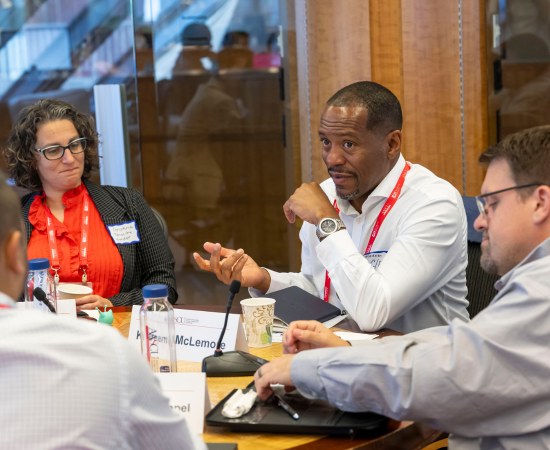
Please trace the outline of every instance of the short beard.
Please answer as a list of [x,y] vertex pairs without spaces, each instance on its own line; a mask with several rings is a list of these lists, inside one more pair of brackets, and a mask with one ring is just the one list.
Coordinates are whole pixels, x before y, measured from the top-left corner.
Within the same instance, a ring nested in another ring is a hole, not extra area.
[[344,200],[351,201],[349,200],[353,200],[359,196],[360,194],[358,189],[356,189],[356,190],[350,193],[345,195],[341,195],[337,193],[338,197]]
[[349,174],[353,176],[355,178],[356,182],[356,188],[355,190],[348,194],[342,195],[337,193],[338,197],[344,200],[348,201],[353,200],[359,196],[360,196],[359,187],[359,183],[358,178],[356,174],[350,171],[338,169],[337,167],[328,167],[328,172],[330,176],[332,171],[332,173],[340,173]]
[[[498,275],[499,271],[498,272],[498,267],[495,261],[492,256],[491,251],[490,242],[491,241],[487,240],[487,244],[481,247],[482,255],[481,253],[480,264],[481,268],[489,275]],[[482,236],[488,239],[485,231]]]

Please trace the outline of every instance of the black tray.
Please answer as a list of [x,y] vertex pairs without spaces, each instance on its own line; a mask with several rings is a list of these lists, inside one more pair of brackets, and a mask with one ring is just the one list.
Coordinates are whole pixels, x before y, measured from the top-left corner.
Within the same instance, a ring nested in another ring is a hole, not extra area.
[[[274,389],[300,416],[299,420],[294,420],[281,408],[270,402],[263,402],[258,399],[249,412],[245,415],[235,419],[226,418],[221,413],[224,403],[236,392],[236,388],[208,413],[205,419],[206,425],[216,427],[229,427],[234,432],[275,433],[302,434],[343,435],[350,436],[360,431],[364,434],[374,434],[385,430],[389,419],[375,413],[348,413],[340,410],[325,401],[307,399],[296,391],[286,394],[283,388],[278,387]],[[243,389],[244,394],[250,389]]]

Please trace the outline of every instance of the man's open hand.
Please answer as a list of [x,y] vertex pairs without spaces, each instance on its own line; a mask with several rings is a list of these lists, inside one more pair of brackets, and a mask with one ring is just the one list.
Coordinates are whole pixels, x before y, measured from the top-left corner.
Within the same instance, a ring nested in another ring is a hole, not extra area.
[[206,261],[197,253],[193,254],[195,260],[201,269],[207,271],[214,273],[218,279],[228,285],[234,280],[241,281],[242,286],[255,288],[264,293],[268,290],[271,282],[270,276],[268,272],[257,265],[251,257],[245,254],[242,249],[236,250],[223,248],[219,243],[215,244],[208,242],[204,244],[204,249],[211,254],[210,261]]
[[288,200],[283,207],[285,215],[290,223],[294,223],[297,215],[299,218],[316,226],[322,218],[331,217],[339,220],[338,214],[319,184],[313,182],[308,184],[302,184]]
[[302,351],[320,348],[349,346],[351,344],[337,336],[322,324],[316,321],[295,321],[290,324],[287,330],[285,330],[282,341],[283,345],[283,353],[292,354]]

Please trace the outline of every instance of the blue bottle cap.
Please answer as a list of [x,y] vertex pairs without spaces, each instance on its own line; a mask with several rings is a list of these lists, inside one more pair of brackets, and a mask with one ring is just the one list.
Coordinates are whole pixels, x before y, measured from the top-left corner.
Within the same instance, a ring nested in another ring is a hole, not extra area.
[[168,297],[168,287],[164,285],[160,284],[153,285],[147,285],[142,288],[142,293],[144,298],[155,298]]
[[35,259],[32,259],[28,261],[28,269],[34,271],[47,270],[50,268],[50,264],[48,259],[46,258],[39,258]]

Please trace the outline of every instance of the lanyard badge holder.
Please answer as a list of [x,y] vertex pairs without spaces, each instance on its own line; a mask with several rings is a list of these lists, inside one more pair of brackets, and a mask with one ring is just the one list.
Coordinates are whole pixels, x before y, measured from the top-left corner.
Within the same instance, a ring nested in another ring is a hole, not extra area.
[[[87,273],[88,266],[87,259],[87,251],[89,224],[89,196],[84,187],[84,202],[82,214],[81,245],[80,246],[79,259],[80,267],[83,271],[82,280],[82,284],[86,287],[88,278]],[[50,248],[51,268],[55,273],[54,280],[56,288],[59,284],[59,277],[58,272],[60,269],[60,265],[59,254],[57,249],[56,234],[53,222],[53,216],[48,206],[44,203],[47,215],[47,227],[48,241]]]

